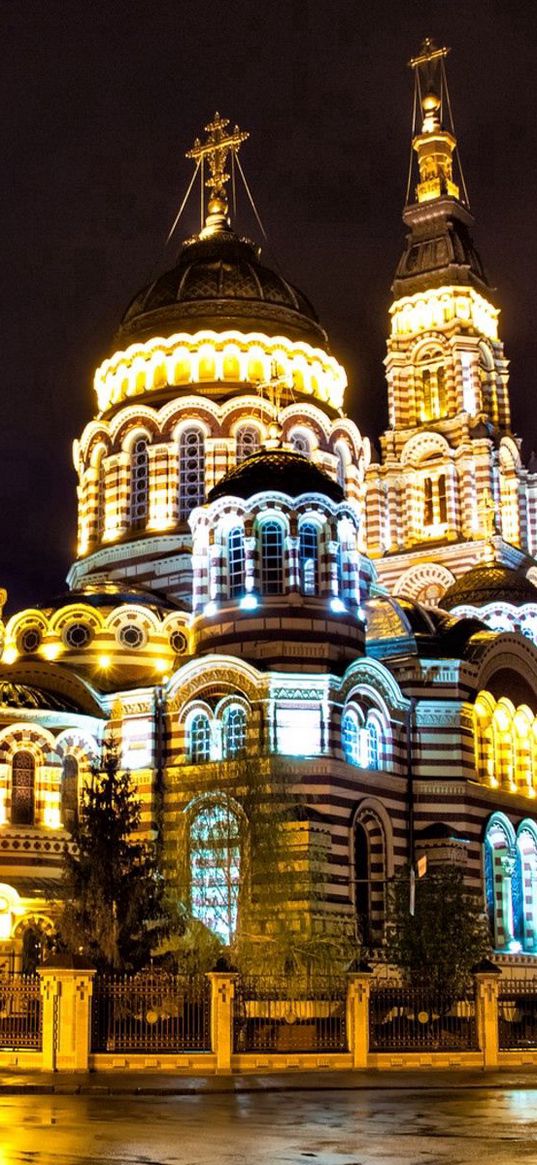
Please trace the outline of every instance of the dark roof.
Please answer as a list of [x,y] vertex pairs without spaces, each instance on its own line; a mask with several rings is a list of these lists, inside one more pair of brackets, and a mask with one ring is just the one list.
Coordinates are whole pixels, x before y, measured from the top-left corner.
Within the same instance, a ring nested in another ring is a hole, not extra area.
[[493,602],[505,602],[517,606],[532,602],[537,602],[537,588],[521,572],[500,564],[482,564],[471,569],[456,580],[447,590],[441,600],[441,607],[448,611],[462,605],[480,607]]
[[169,598],[130,584],[126,586],[110,581],[109,582],[89,583],[80,588],[55,597],[47,602],[39,604],[38,609],[59,609],[81,603],[97,608],[113,607],[130,603],[147,607],[156,611],[163,611],[183,609],[181,605]]
[[402,256],[397,268],[393,289],[394,295],[398,297],[449,284],[472,286],[482,294],[490,295],[490,290],[481,259],[471,237],[470,230],[474,220],[468,209],[452,197],[445,197],[419,204],[415,203],[406,207],[403,216],[405,223],[410,229]]
[[274,450],[263,449],[248,457],[222,479],[210,492],[207,501],[211,502],[223,496],[234,496],[246,499],[264,491],[275,490],[294,498],[307,493],[315,493],[325,495],[335,502],[344,501],[344,492],[339,484],[307,457],[294,451],[279,448]]
[[229,229],[206,239],[196,238],[185,243],[176,265],[145,287],[133,298],[121,322],[119,337],[124,340],[206,327],[218,330],[235,327],[241,330],[261,330],[272,336],[282,331],[292,339],[301,338],[326,347],[327,337],[311,304],[304,294],[281,276],[259,262],[259,250],[249,240],[239,238]]
[[61,694],[48,691],[28,684],[18,683],[6,680],[0,680],[0,706],[15,708],[69,712],[81,712],[80,706],[76,702]]

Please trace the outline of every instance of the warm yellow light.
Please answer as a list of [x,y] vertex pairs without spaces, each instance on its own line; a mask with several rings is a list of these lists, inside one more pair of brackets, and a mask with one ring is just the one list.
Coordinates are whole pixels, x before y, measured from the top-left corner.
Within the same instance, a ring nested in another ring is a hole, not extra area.
[[61,817],[59,807],[51,805],[44,808],[44,824],[47,828],[54,829],[59,829],[61,826]]
[[15,646],[11,645],[6,647],[3,653],[2,661],[8,665],[14,663],[18,657],[18,652]]
[[111,660],[109,655],[104,654],[99,656],[98,661],[98,665],[101,669],[105,670],[110,667]]
[[443,329],[456,320],[472,325],[481,334],[492,340],[497,340],[499,310],[472,288],[463,288],[446,286],[402,298],[395,301],[390,310],[392,317],[392,336],[396,338],[426,331]]
[[41,654],[49,661],[55,660],[59,655],[61,651],[61,645],[57,643],[51,642],[42,645],[41,650]]
[[[98,368],[95,374],[94,385],[101,411],[122,400],[139,394],[157,390],[164,385],[195,384],[206,379],[239,381],[249,383],[270,380],[274,362],[296,390],[314,396],[336,408],[341,408],[347,381],[345,371],[337,361],[326,352],[301,341],[294,342],[282,336],[270,337],[262,333],[218,332],[204,330],[194,334],[178,333],[165,339],[160,337],[131,345],[125,351],[118,351]],[[114,536],[107,520],[105,541]]]
[[154,663],[155,670],[161,673],[165,673],[168,667],[168,661],[161,659],[157,659]]

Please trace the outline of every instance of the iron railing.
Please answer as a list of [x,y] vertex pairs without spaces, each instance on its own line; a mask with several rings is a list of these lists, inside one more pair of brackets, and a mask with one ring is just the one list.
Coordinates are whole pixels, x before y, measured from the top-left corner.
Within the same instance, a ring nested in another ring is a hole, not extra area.
[[537,980],[510,980],[501,978],[499,986],[498,1013],[498,1024],[499,1046],[502,1050],[526,1048],[537,1048]]
[[92,1052],[118,1051],[157,1052],[210,1051],[210,986],[207,977],[179,975],[149,971],[132,976],[96,976],[92,1004]]
[[472,996],[457,999],[419,986],[406,987],[396,984],[383,984],[380,986],[372,985],[369,1009],[369,1046],[371,1051],[462,1050],[478,1050],[475,1010],[475,1002]]
[[11,973],[0,976],[0,1048],[4,1050],[19,1049],[40,1049],[42,1045],[42,1018],[41,985],[39,977]]
[[346,1017],[346,1001],[347,987],[345,979],[319,979],[302,981],[296,986],[292,980],[280,980],[270,977],[238,977],[235,986],[234,1011],[234,1052],[334,1052],[347,1050]]

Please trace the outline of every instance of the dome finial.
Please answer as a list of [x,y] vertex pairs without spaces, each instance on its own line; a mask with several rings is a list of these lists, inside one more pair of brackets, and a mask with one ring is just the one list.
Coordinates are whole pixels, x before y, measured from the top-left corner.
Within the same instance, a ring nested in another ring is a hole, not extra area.
[[[432,38],[425,38],[418,55],[410,60],[409,65],[414,70],[415,83],[412,150],[417,154],[419,177],[416,193],[418,204],[447,196],[459,199],[459,187],[453,176],[453,155],[457,155],[458,167],[466,204],[468,199],[458,155],[444,62],[449,51],[447,47],[437,48]],[[410,164],[407,203],[409,198],[412,166]],[[446,115],[447,128],[443,127],[444,111]]]
[[197,138],[191,150],[186,153],[186,157],[194,159],[201,168],[202,190],[203,186],[204,163],[207,159],[210,173],[204,184],[212,191],[207,206],[207,213],[204,226],[200,233],[200,237],[207,237],[229,228],[228,216],[228,203],[226,186],[230,179],[230,175],[224,171],[229,154],[234,158],[243,142],[249,137],[249,133],[235,126],[232,132],[225,132],[230,120],[223,118],[216,112],[213,120],[204,127],[208,137],[204,144]]

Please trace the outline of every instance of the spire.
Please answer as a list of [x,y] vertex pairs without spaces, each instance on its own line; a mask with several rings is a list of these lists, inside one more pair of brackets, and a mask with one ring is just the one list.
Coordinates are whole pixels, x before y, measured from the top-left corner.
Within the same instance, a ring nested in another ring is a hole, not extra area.
[[[453,155],[457,156],[457,141],[454,131],[444,61],[449,51],[447,47],[437,48],[431,38],[426,38],[417,57],[411,59],[409,63],[414,72],[415,82],[412,149],[417,155],[419,174],[419,181],[416,188],[417,203],[422,203],[446,196],[459,199],[459,185],[453,180]],[[462,170],[460,174],[464,197],[462,201],[468,202]],[[444,106],[447,114],[448,128],[444,125]],[[407,203],[410,192],[411,164],[407,194]]]
[[[203,143],[196,139],[192,148],[185,156],[194,160],[201,169],[202,193],[202,219],[204,211],[204,185],[212,191],[208,200],[204,226],[200,233],[200,238],[208,238],[215,234],[229,229],[227,187],[230,177],[226,170],[228,158],[231,154],[232,166],[241,144],[249,137],[249,133],[241,130],[236,125],[232,132],[226,132],[229,123],[228,119],[222,118],[217,111],[213,120],[206,125],[207,140]],[[206,160],[209,168],[209,176],[204,183],[204,170]]]

